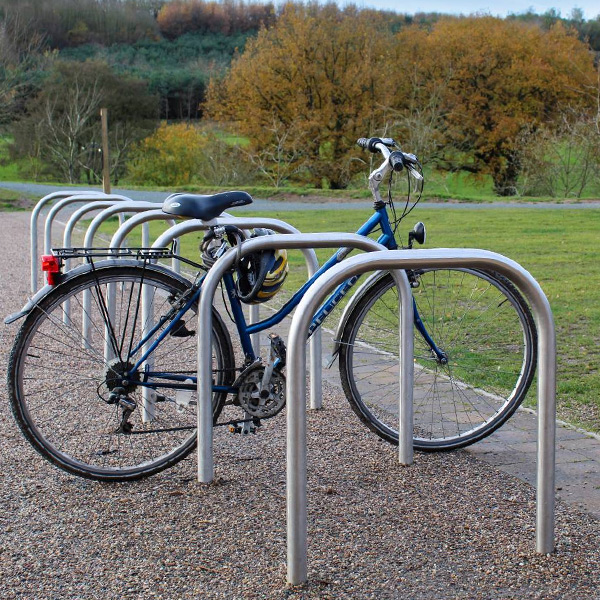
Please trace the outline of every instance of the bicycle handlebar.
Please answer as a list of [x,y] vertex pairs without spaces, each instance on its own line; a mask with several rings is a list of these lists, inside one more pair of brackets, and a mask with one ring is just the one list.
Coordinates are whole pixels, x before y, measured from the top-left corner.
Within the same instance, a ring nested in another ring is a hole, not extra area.
[[[361,138],[357,140],[357,145],[373,153],[380,152],[387,158],[390,166],[394,171],[398,172],[405,168],[409,170],[411,174],[418,179],[422,179],[422,175],[414,168],[420,163],[414,154],[402,152],[396,143],[392,138],[380,138],[374,137],[372,138]],[[390,152],[389,149],[395,147],[399,149]]]
[[401,171],[405,165],[404,154],[400,151],[395,151],[390,154],[389,159],[389,163],[393,170],[397,172]]
[[374,137],[372,138],[359,138],[357,141],[357,145],[374,153],[378,152],[377,144],[382,144],[390,148],[394,147],[395,143],[392,138],[382,138]]

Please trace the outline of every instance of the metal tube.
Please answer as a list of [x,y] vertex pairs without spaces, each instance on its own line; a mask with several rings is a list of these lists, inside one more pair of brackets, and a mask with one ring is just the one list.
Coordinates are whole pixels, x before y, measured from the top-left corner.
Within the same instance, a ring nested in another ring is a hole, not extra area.
[[[109,207],[114,205],[120,201],[116,200],[99,200],[97,201],[92,201],[75,211],[71,216],[66,224],[63,236],[63,247],[68,248],[72,247],[72,233],[76,225],[83,216],[89,212]],[[64,301],[63,316],[63,322],[68,324],[70,317],[70,299],[68,298]],[[67,272],[71,269],[71,259],[64,260],[64,271]]]
[[[531,304],[538,332],[538,441],[536,550],[539,554],[552,552],[554,544],[554,519],[555,403],[556,387],[555,382],[556,356],[554,323],[549,303],[539,285],[529,273],[514,261],[493,252],[473,249],[437,249],[433,250],[402,250],[378,252],[352,257],[335,266],[319,278],[303,298],[296,310],[290,330],[287,361],[288,469],[288,582],[298,584],[307,580],[306,537],[306,418],[302,407],[305,391],[304,342],[312,312],[323,300],[331,289],[347,278],[361,272],[376,270],[423,268],[477,268],[499,272],[511,280],[523,293]],[[407,327],[403,316],[400,327]],[[407,362],[405,353],[403,362]]]
[[119,195],[107,195],[103,194],[93,195],[72,195],[57,202],[50,210],[46,218],[44,236],[44,251],[47,255],[51,252],[52,240],[52,228],[53,222],[56,216],[64,207],[74,203],[89,202],[95,200],[111,200],[117,202],[123,202],[125,201],[132,202],[129,198]]
[[[212,481],[214,476],[214,468],[212,450],[212,350],[211,331],[213,298],[219,282],[226,271],[230,269],[241,252],[242,256],[252,252],[272,248],[300,249],[304,248],[351,247],[369,251],[380,250],[385,248],[373,240],[356,234],[336,233],[334,234],[301,234],[264,236],[248,240],[242,246],[240,250],[233,248],[227,251],[213,266],[208,273],[203,283],[198,314],[198,465],[198,481],[206,483]],[[306,334],[303,343],[304,349],[306,344]],[[405,273],[404,278],[408,284]]]
[[[251,229],[257,227],[266,227],[280,233],[293,234],[299,234],[298,230],[284,221],[267,218],[241,217],[232,217],[225,213],[220,217],[211,221],[191,220],[180,223],[166,231],[153,243],[154,248],[168,246],[172,240],[185,234],[201,230],[205,230],[212,226],[233,224],[242,229]],[[321,331],[320,329],[312,335],[309,343],[311,360],[310,366],[311,380],[311,409],[322,408],[322,390]],[[315,252],[309,248],[302,249],[306,261],[309,279],[317,271],[319,267]]]
[[[172,226],[176,225],[176,221],[161,210],[148,210],[133,216],[127,220],[117,229],[112,238],[109,245],[110,248],[120,248],[128,235],[134,228],[141,224],[156,220],[162,220],[167,222]],[[176,273],[180,273],[180,264],[177,259],[173,259],[172,264],[172,268]]]
[[[307,336],[312,317],[328,294],[344,281],[351,277],[372,270],[371,261],[364,262],[373,255],[388,254],[387,250],[354,257],[364,259],[353,269],[346,265],[352,259],[346,259],[325,273],[309,288],[296,309],[289,334],[287,360],[287,489],[288,583],[299,584],[307,580],[307,515],[306,482],[307,478],[306,417],[304,408],[306,403],[306,391],[305,354],[301,349]],[[405,272],[392,270],[392,274],[399,292],[399,357],[400,361],[399,382],[399,420],[398,424],[399,440],[399,463],[409,466],[413,461],[413,422],[412,403],[413,381],[413,321],[411,289]]]
[[[91,222],[86,232],[83,244],[85,248],[92,248],[95,234],[103,222],[112,216],[118,214],[142,212],[156,208],[156,203],[144,202],[138,202],[129,200],[120,202],[101,211]],[[92,309],[92,299],[90,290],[84,290],[82,302],[82,311],[83,315],[82,320],[82,338],[84,347],[88,348],[91,334],[91,321],[89,316]],[[113,318],[114,308],[114,285],[109,285],[107,292],[108,300],[109,318]],[[110,346],[108,332],[105,333],[105,359],[109,360],[113,357],[114,351]]]
[[61,191],[51,193],[45,196],[38,201],[32,212],[30,220],[30,246],[31,268],[31,289],[32,293],[36,292],[38,288],[37,284],[38,240],[38,220],[40,212],[45,205],[54,200],[69,197],[76,193],[79,195],[98,195],[103,196],[102,192],[86,191],[77,192],[73,191]]
[[[147,285],[143,285],[141,290],[142,296],[141,309],[142,329],[141,333],[142,339],[146,337],[153,327],[153,300],[151,287]],[[143,386],[142,393],[142,422],[147,423],[152,422],[155,417],[155,396],[149,388]],[[150,246],[149,225],[147,221],[142,224],[142,247],[146,248]],[[153,369],[154,359],[152,355],[140,366],[143,372],[147,369],[151,371]],[[149,347],[148,342],[142,346],[142,354],[146,353]]]

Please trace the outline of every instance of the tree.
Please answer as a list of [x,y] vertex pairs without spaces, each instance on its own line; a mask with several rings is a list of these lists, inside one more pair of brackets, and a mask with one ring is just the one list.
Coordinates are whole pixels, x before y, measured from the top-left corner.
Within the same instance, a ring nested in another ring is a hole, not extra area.
[[[593,57],[587,47],[559,23],[546,32],[537,27],[490,17],[465,18],[439,21],[426,36],[421,30],[409,29],[398,34],[397,52],[404,58],[406,46],[417,49],[411,54],[412,66],[395,72],[395,84],[398,89],[411,89],[410,76],[422,82],[419,101],[423,106],[443,88],[443,93],[438,107],[440,122],[437,130],[443,134],[438,141],[439,164],[448,169],[461,169],[477,173],[487,173],[492,176],[496,192],[501,195],[515,194],[520,167],[519,135],[522,131],[552,123],[566,107],[591,108],[589,90],[594,78]],[[410,113],[410,93],[395,95],[392,107],[400,114]]]
[[71,183],[79,181],[84,171],[96,179],[100,179],[99,164],[91,150],[101,148],[99,111],[100,107],[108,108],[111,177],[117,182],[124,171],[128,153],[132,145],[154,129],[158,115],[158,98],[148,93],[146,84],[134,79],[116,76],[105,63],[90,61],[84,63],[58,62],[39,94],[27,103],[28,116],[14,126],[15,152],[19,155],[30,156],[36,153],[51,169],[54,174]]
[[522,170],[519,182],[524,195],[545,195],[564,198],[580,198],[588,185],[597,180],[600,174],[600,137],[595,127],[594,119],[585,113],[574,113],[570,111],[564,114],[559,125],[551,128],[542,127],[533,132],[523,135],[521,160]]
[[272,29],[263,29],[255,40],[249,42],[244,53],[234,61],[230,70],[222,81],[212,80],[208,90],[206,108],[210,116],[218,120],[235,123],[235,130],[251,138],[249,151],[258,159],[268,160],[268,150],[277,148],[274,170],[282,157],[291,171],[301,165],[310,183],[320,187],[323,183],[337,189],[345,187],[356,170],[362,167],[356,160],[355,140],[374,131],[380,112],[379,104],[385,84],[384,64],[390,33],[375,19],[368,19],[355,9],[349,8],[342,11],[333,5],[297,5],[287,4]]
[[0,21],[0,124],[5,124],[11,121],[23,101],[32,79],[36,76],[36,67],[47,61],[48,56],[43,57],[40,53],[44,43],[44,36],[31,31],[28,25],[19,14],[10,14]]

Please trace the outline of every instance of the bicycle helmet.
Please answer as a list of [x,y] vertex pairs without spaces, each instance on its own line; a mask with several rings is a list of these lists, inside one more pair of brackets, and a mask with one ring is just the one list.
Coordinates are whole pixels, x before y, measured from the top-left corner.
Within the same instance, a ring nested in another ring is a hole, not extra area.
[[[288,274],[287,251],[280,249],[273,249],[252,253],[240,259],[236,267],[238,297],[243,302],[249,304],[256,304],[265,302],[274,296],[281,288]],[[250,238],[275,234],[272,230],[261,228],[256,228]]]

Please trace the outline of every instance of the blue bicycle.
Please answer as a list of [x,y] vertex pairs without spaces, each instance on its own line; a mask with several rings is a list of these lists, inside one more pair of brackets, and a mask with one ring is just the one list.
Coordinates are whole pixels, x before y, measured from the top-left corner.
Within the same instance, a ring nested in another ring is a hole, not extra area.
[[[84,477],[108,481],[130,480],[154,474],[178,462],[193,450],[196,440],[196,367],[197,305],[205,272],[229,247],[245,243],[246,233],[232,226],[211,228],[201,244],[202,264],[183,259],[198,272],[193,282],[159,264],[156,259],[172,257],[171,251],[126,250],[117,259],[107,250],[57,249],[47,270],[53,271],[51,282],[29,307],[7,319],[7,323],[26,316],[16,338],[8,367],[8,389],[13,412],[24,435],[41,454],[62,469]],[[519,292],[500,274],[469,269],[425,269],[406,272],[413,290],[415,327],[414,444],[420,450],[446,450],[463,447],[487,436],[510,417],[523,400],[533,378],[536,361],[536,331],[529,308]],[[258,357],[250,337],[252,333],[271,329],[288,316],[317,276],[348,255],[342,248],[273,315],[257,324],[246,323],[242,303],[266,302],[280,291],[287,272],[286,252],[264,251],[242,259],[222,280],[222,297],[213,309],[213,409],[215,426],[226,426],[233,432],[255,431],[263,420],[276,416],[285,405],[285,344],[279,336],[271,333],[269,356]],[[334,339],[342,386],[353,410],[371,430],[390,443],[397,443],[398,353],[398,296],[390,274],[381,271],[366,279],[347,302]],[[374,213],[356,232],[365,236],[378,232],[380,244],[395,250],[398,225],[419,201],[424,178],[416,156],[402,152],[393,139],[359,139],[359,145],[383,156],[383,163],[370,174],[370,186],[374,199]],[[166,200],[163,211],[185,217],[212,219],[231,207],[253,202],[245,192],[228,192],[209,196],[175,195]],[[313,318],[311,335],[358,282],[354,277],[338,287]],[[392,201],[392,180],[401,173],[407,174],[408,196],[401,213]],[[65,258],[82,257],[86,263],[64,274],[59,271]],[[421,222],[409,234],[407,247],[426,238]],[[388,197],[384,201],[378,187],[388,180]],[[268,235],[269,231],[257,230],[252,235]],[[233,325],[226,326],[225,312]]]

